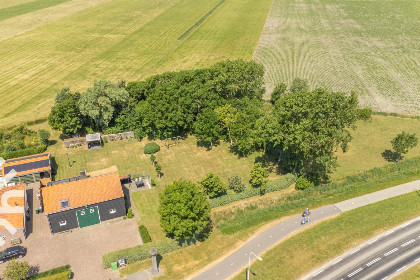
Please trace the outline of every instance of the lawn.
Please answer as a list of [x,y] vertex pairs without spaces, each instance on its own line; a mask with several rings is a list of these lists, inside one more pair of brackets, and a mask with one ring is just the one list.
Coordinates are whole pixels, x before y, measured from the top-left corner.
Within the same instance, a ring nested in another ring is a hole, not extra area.
[[[251,267],[255,279],[297,279],[307,273],[363,242],[408,220],[417,217],[420,213],[420,209],[418,206],[420,198],[417,192],[390,199],[347,212],[342,214],[336,218],[323,222],[303,232],[291,237],[277,246],[262,255],[263,262],[255,262]],[[245,279],[245,269],[234,280]]]
[[420,264],[416,264],[416,265],[408,269],[404,272],[400,274],[393,278],[393,280],[416,280],[420,279]]
[[293,0],[274,0],[273,5],[253,58],[262,63],[266,69],[266,84],[269,92],[279,82],[291,83],[293,78],[298,77],[308,79],[312,87],[321,86],[337,91],[349,92],[353,90],[359,93],[362,104],[369,105],[378,110],[384,111],[420,113],[419,84],[420,68],[418,62],[420,58],[418,39],[418,27],[420,23],[420,2],[416,0],[393,0],[385,1],[379,0],[365,1],[351,0],[347,1],[335,0],[307,1]]
[[[208,66],[224,59],[250,59],[257,43],[270,7],[271,0],[233,0],[225,1],[190,34],[182,40],[177,40],[180,36],[216,6],[221,0],[93,0],[89,7],[82,10],[80,0],[73,0],[55,6],[1,21],[0,28],[5,37],[0,36],[0,66],[2,70],[0,96],[6,103],[0,115],[2,121],[0,126],[7,126],[47,116],[56,93],[63,87],[69,87],[73,90],[83,91],[99,79],[122,80],[130,81],[137,80],[162,72]],[[37,20],[45,23],[46,18],[52,20],[48,23],[31,30],[32,26]],[[16,1],[16,5],[28,5],[36,2]],[[53,14],[47,14],[50,8],[55,9]],[[7,6],[3,9],[13,9]]]

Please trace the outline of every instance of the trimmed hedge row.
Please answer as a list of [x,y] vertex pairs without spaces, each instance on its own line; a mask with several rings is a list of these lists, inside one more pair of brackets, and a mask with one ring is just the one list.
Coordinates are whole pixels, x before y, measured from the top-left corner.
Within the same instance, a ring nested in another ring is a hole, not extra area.
[[65,272],[64,272],[49,276],[38,279],[40,280],[68,280],[70,275],[71,275],[71,272],[69,271]]
[[140,235],[144,244],[147,243],[151,242],[151,238],[146,227],[144,225],[140,225],[139,228]]
[[[248,198],[261,195],[259,188],[254,188],[248,185],[243,192],[237,193],[233,193],[224,195],[216,198],[210,199],[210,204],[211,208],[222,206],[234,202]],[[285,175],[279,179],[268,181],[265,193],[267,193],[281,190],[286,188],[295,182],[296,182],[297,178],[295,175],[289,173]]]
[[[64,273],[69,273],[71,268],[70,265],[67,265],[59,267],[40,273],[39,273],[35,275],[31,276],[26,280],[34,280],[41,279],[45,280],[43,278],[59,274]],[[49,277],[48,279],[50,279]]]
[[36,154],[44,152],[47,150],[47,146],[45,145],[41,145],[43,146],[28,148],[15,151],[7,152],[0,154],[0,157],[7,160],[7,159],[21,157]]
[[188,246],[192,243],[186,242],[180,243],[174,239],[165,238],[165,239],[154,241],[146,244],[120,250],[108,253],[102,256],[102,264],[104,268],[109,268],[112,262],[116,262],[119,258],[125,258],[128,263],[132,263],[141,260],[146,259],[151,257],[150,252],[149,254],[150,249],[154,247],[158,249],[158,254],[163,254],[168,253]]

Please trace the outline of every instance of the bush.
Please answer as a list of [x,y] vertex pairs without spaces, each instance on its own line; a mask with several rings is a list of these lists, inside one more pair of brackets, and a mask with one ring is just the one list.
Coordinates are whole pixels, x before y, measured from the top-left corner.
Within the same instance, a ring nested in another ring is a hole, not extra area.
[[315,185],[307,179],[303,177],[299,177],[296,182],[295,189],[298,190],[304,190],[310,187],[312,187]]
[[154,188],[156,185],[156,181],[153,179],[151,179],[151,184]]
[[104,144],[108,143],[108,139],[105,137],[103,137],[103,142]]
[[15,151],[6,152],[1,154],[0,157],[7,160],[7,159],[21,157],[36,154],[41,153],[46,151],[47,147],[45,145],[41,145],[43,146],[28,148]]
[[234,175],[228,178],[228,188],[232,190],[237,193],[244,191],[245,187],[245,185],[243,184],[241,179],[239,175]]
[[133,214],[132,210],[130,206],[127,210],[127,213],[126,217],[130,219],[134,217],[134,212]]
[[40,280],[68,280],[70,275],[71,275],[71,271],[66,271],[68,272],[63,272],[53,275],[41,278],[37,278]]
[[149,143],[147,143],[144,148],[144,153],[147,154],[153,154],[159,151],[160,151],[160,147],[157,143],[153,142]]
[[[222,206],[234,202],[248,198],[261,195],[261,191],[260,188],[255,188],[247,186],[243,192],[224,195],[216,198],[210,199],[210,204],[211,208]],[[292,174],[285,174],[282,178],[275,180],[268,181],[266,186],[265,193],[267,193],[281,190],[286,188],[296,181],[296,176]]]
[[188,246],[192,243],[186,241],[182,242],[178,242],[175,240],[167,238],[164,239],[150,242],[146,244],[137,246],[108,253],[102,256],[102,263],[104,268],[109,268],[112,262],[116,262],[119,258],[125,258],[128,263],[132,263],[141,260],[146,259],[151,257],[150,252],[149,254],[150,249],[154,247],[158,249],[158,254],[163,254],[168,253]]
[[357,111],[358,119],[361,120],[362,120],[366,121],[371,119],[372,111],[372,109],[370,108],[359,108]]
[[65,272],[69,273],[70,271],[70,265],[67,265],[63,266],[56,268],[40,273],[39,273],[28,278],[26,279],[28,280],[32,280],[43,279],[44,277],[48,277],[48,276],[60,274]]
[[139,228],[140,235],[142,239],[143,243],[147,243],[151,242],[151,238],[146,227],[144,225],[140,225]]
[[11,260],[6,266],[3,272],[3,277],[6,279],[15,280],[19,280],[27,278],[29,276],[30,268],[28,262],[24,261]]
[[39,141],[40,145],[43,145],[48,146],[50,134],[47,130],[43,129],[39,130],[38,133]]

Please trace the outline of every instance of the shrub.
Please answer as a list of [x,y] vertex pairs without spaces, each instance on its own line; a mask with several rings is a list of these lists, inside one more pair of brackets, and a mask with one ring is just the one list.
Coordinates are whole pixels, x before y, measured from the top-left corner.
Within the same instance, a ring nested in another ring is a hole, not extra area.
[[244,191],[245,187],[245,185],[243,184],[241,179],[239,175],[236,174],[228,178],[228,188],[232,190],[237,193]]
[[43,146],[28,148],[15,151],[7,152],[1,154],[0,157],[7,159],[21,157],[36,154],[41,153],[46,151],[47,147],[45,145],[41,145]]
[[296,190],[304,190],[310,187],[312,187],[315,185],[307,179],[301,176],[297,179],[295,187]]
[[126,217],[130,219],[134,217],[134,212],[133,214],[132,210],[130,206],[127,210],[127,213]]
[[128,263],[132,263],[141,260],[146,259],[151,257],[150,252],[149,254],[150,249],[154,247],[158,249],[158,254],[163,254],[171,252],[190,245],[192,242],[178,242],[175,240],[167,238],[164,239],[150,242],[146,244],[137,246],[108,253],[102,256],[102,263],[104,268],[109,268],[112,262],[114,262],[121,258],[125,258]]
[[264,183],[265,177],[266,179],[269,175],[269,172],[267,168],[263,167],[262,163],[256,163],[251,170],[250,175],[251,179],[250,180],[251,185],[256,186],[254,187],[259,187]]
[[[261,192],[260,188],[254,188],[250,186],[246,186],[243,192],[224,195],[216,198],[210,199],[210,204],[211,208],[213,208],[229,204],[230,203],[256,196],[260,196]],[[266,186],[265,193],[267,193],[281,190],[286,188],[292,184],[296,181],[296,176],[292,174],[285,174],[282,178],[274,180],[268,181]]]
[[104,144],[108,143],[108,139],[105,137],[103,137],[103,142]]
[[43,129],[39,130],[38,133],[39,141],[40,145],[43,145],[48,146],[50,134],[47,130]]
[[63,273],[70,273],[70,265],[66,265],[64,266],[59,267],[40,273],[39,273],[35,275],[31,276],[26,280],[34,280],[41,279],[45,280],[42,278]]
[[144,225],[140,225],[139,228],[139,232],[142,239],[143,243],[147,243],[151,242],[151,238],[146,227]]
[[209,197],[214,197],[226,193],[227,189],[225,184],[221,181],[219,177],[212,173],[208,173],[199,183],[204,189],[206,193]]
[[156,185],[156,181],[153,179],[151,179],[151,184],[154,188]]
[[67,272],[62,272],[54,275],[48,276],[41,278],[37,278],[40,280],[68,280],[70,275],[71,275],[71,271],[65,271]]
[[159,151],[160,151],[160,147],[157,143],[153,142],[149,142],[151,143],[147,143],[144,148],[144,153],[147,154],[153,154]]
[[3,275],[5,279],[15,280],[19,280],[24,279],[29,276],[30,268],[29,263],[25,261],[21,261],[13,260],[7,264],[3,272]]
[[362,120],[366,121],[371,119],[372,111],[372,109],[370,108],[359,108],[357,111],[358,119],[361,120]]

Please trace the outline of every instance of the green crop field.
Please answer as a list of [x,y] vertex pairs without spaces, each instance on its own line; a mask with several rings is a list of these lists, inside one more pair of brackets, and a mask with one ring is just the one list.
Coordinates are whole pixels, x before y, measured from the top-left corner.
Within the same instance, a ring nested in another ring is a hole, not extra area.
[[[210,65],[222,59],[251,59],[271,5],[272,0],[226,0],[218,6],[221,0],[92,0],[87,3],[83,0],[50,0],[40,8],[42,1],[31,1],[15,0],[15,5],[11,5],[9,1],[0,0],[0,70],[0,97],[4,104],[0,113],[0,126],[9,126],[47,116],[56,93],[63,87],[69,87],[73,90],[82,91],[92,85],[95,80],[103,79],[132,81],[141,79],[162,72]],[[14,12],[16,16],[1,21],[1,12],[4,8]],[[194,25],[196,25],[184,39],[177,39]]]
[[266,69],[266,81],[268,92],[280,81],[290,83],[293,78],[298,77],[308,79],[312,87],[321,86],[337,91],[349,92],[353,90],[359,93],[362,104],[369,105],[378,110],[397,112],[420,113],[420,50],[419,37],[420,15],[420,2],[416,0],[376,0],[366,1],[350,0],[346,1],[336,0],[316,0],[312,1],[292,0],[274,0],[273,5],[254,56],[256,60],[262,63]]

